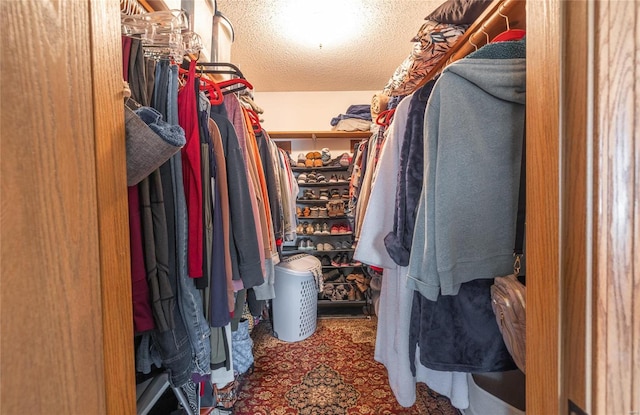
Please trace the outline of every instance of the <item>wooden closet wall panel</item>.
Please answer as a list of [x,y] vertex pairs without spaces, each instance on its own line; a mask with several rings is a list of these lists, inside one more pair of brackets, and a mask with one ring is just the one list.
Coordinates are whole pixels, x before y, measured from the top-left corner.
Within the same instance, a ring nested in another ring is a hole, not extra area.
[[595,239],[597,244],[595,272],[596,276],[594,334],[594,355],[598,369],[594,375],[594,414],[629,414],[640,411],[640,383],[640,360],[638,343],[640,332],[640,271],[637,267],[640,248],[638,244],[638,206],[640,195],[640,157],[639,142],[640,118],[637,113],[640,102],[639,64],[640,28],[640,4],[636,1],[603,1],[595,3],[596,29],[596,81],[595,96],[596,118],[595,136],[598,155],[596,171],[599,178],[594,191],[598,205]]
[[557,414],[560,410],[558,394],[559,388],[559,329],[560,307],[559,216],[559,154],[560,104],[559,90],[560,86],[561,16],[561,0],[537,0],[527,2],[527,172],[527,224],[526,237],[527,273],[526,365],[527,369],[526,396],[527,414]]
[[2,331],[1,346],[1,389],[3,414],[105,414],[101,294],[95,170],[96,172],[90,56],[89,2],[65,1],[21,0],[0,2],[3,49],[1,65],[2,113],[1,144],[2,148],[1,179],[2,197],[1,236],[2,279],[1,296]]
[[591,280],[588,263],[593,257],[587,251],[588,226],[592,223],[592,201],[587,191],[588,148],[591,142],[587,129],[588,109],[587,93],[590,80],[588,76],[588,65],[589,27],[588,3],[583,1],[570,1],[565,3],[564,38],[564,50],[571,50],[565,56],[563,71],[564,90],[562,96],[563,129],[562,136],[562,189],[561,211],[562,263],[561,273],[562,277],[562,309],[561,368],[562,378],[561,402],[566,403],[568,398],[585,411],[591,412],[587,398],[587,377],[591,370],[591,358],[587,345],[587,323],[587,307],[592,306],[587,297],[588,293],[587,286]]
[[102,293],[104,334],[104,361],[106,406],[108,414],[134,414],[136,410],[132,297],[131,286],[125,140],[122,69],[122,51],[120,31],[120,11],[117,2],[105,0],[92,0],[90,4],[91,12],[91,23],[93,90],[96,154],[96,171]]

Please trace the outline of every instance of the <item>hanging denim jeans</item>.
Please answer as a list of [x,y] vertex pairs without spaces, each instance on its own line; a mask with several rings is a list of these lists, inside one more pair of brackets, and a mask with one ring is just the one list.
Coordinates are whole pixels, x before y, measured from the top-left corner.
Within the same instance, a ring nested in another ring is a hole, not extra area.
[[[193,281],[188,275],[187,264],[187,235],[188,231],[187,218],[187,211],[182,174],[181,154],[177,153],[170,159],[175,210],[176,242],[176,254],[178,273],[178,284],[177,301],[191,344],[194,356],[195,372],[200,375],[210,374],[210,357],[211,351],[209,339],[210,333],[210,327],[204,315],[202,298]],[[169,71],[167,93],[167,119],[177,125],[178,120],[177,111],[178,69],[177,65],[170,65],[165,69]]]

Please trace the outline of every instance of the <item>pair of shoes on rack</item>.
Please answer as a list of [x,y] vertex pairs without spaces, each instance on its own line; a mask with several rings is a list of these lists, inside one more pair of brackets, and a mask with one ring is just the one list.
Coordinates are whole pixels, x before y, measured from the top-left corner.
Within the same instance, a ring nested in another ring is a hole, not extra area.
[[365,292],[369,287],[370,283],[370,278],[365,277],[363,274],[357,273],[353,273],[348,275],[346,278],[349,281],[351,281],[355,282],[358,288],[361,292]]
[[329,217],[331,217],[344,216],[345,212],[345,208],[344,201],[341,199],[333,199],[328,202],[326,206],[327,208]]
[[328,166],[337,167],[347,167],[351,165],[352,159],[351,155],[349,153],[345,152],[328,163]]
[[334,301],[343,301],[349,299],[349,288],[350,284],[346,283],[339,283],[341,284],[333,283],[329,283],[325,285],[325,290],[323,290],[323,294],[324,298]]
[[316,206],[310,207],[306,206],[308,207],[301,208],[299,212],[297,210],[298,217],[301,218],[310,218],[327,217],[325,216],[320,216],[320,214],[321,208]]
[[316,249],[319,251],[331,251],[335,249],[337,249],[330,243],[323,243],[321,242],[316,245]]
[[[338,278],[342,276],[341,271],[336,269],[332,269],[323,273],[323,280],[325,283],[328,282],[334,282],[339,279]],[[325,257],[328,259],[330,258],[326,255],[324,255],[323,258]]]
[[301,240],[298,245],[298,249],[301,250],[313,250],[316,248],[315,247],[312,241],[308,239],[304,239],[306,240]]
[[338,224],[334,224],[331,228],[330,231],[330,234],[349,234],[351,233],[351,229],[349,224],[347,223],[342,223]]
[[351,163],[352,159],[349,153],[343,153],[340,157],[338,161],[339,164],[343,167],[348,167]]
[[326,177],[322,174],[312,171],[307,174],[305,173],[300,173],[297,178],[297,182],[300,184],[308,184],[323,183],[327,183]]
[[328,165],[331,161],[331,154],[329,148],[326,148],[326,147],[321,150],[321,159],[323,163],[324,166]]
[[302,199],[307,200],[317,200],[319,199],[314,190],[310,189],[305,189],[307,190],[304,190]]
[[337,267],[345,267],[350,265],[348,259],[348,255],[341,253],[339,253],[333,257],[331,261],[331,265]]
[[299,215],[298,213],[298,217],[302,218],[303,217],[309,217],[311,213],[311,211],[310,207],[306,206],[307,207],[301,208]]
[[[305,154],[305,167],[321,167],[323,166],[322,155],[320,152],[316,151],[312,151]],[[299,154],[298,159],[300,159],[300,155]]]
[[330,230],[329,226],[327,222],[323,222],[322,225],[318,224],[319,226],[319,234],[326,235],[330,235]]
[[296,227],[296,233],[299,235],[313,235],[315,230],[313,225],[306,221],[301,223]]
[[339,253],[332,258],[331,265],[338,267],[352,267],[361,266],[362,264],[361,262],[353,259],[349,253]]
[[306,167],[306,158],[304,154],[305,153],[299,153],[297,159],[296,167]]
[[348,177],[343,176],[345,175],[339,174],[341,175],[334,174],[332,175],[331,175],[329,179],[329,183],[346,183],[350,182],[351,178],[350,176]]
[[336,241],[334,242],[335,246],[335,249],[343,249],[343,250],[352,248],[351,247],[351,243],[349,240],[346,240],[342,241]]

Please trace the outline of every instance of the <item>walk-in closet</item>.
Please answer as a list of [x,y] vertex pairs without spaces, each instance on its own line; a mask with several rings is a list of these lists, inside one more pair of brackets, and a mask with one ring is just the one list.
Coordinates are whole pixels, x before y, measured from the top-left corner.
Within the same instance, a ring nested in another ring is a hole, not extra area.
[[[346,0],[339,2],[224,0],[2,0],[1,157],[0,414],[252,414],[632,415],[640,413],[640,84],[640,2],[636,0]],[[308,37],[315,28],[353,30],[352,55],[334,60],[334,39]],[[279,41],[291,24],[303,29],[294,39]],[[377,36],[394,38],[402,30],[410,34],[390,47]],[[373,60],[358,53],[378,44]],[[367,79],[384,66],[378,83]]]

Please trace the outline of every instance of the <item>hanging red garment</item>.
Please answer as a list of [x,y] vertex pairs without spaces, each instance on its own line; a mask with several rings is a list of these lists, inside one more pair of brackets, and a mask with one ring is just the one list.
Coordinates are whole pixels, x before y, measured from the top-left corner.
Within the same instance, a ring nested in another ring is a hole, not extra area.
[[496,42],[507,41],[516,41],[522,39],[526,34],[525,30],[519,29],[509,29],[499,34],[492,39],[492,43]]
[[196,61],[192,60],[190,64],[188,76],[186,83],[178,93],[178,117],[179,125],[185,130],[186,144],[181,150],[184,189],[187,206],[188,222],[188,273],[191,278],[203,277],[203,217],[202,184],[200,142],[198,116],[198,97],[196,93],[196,77],[195,73]]

